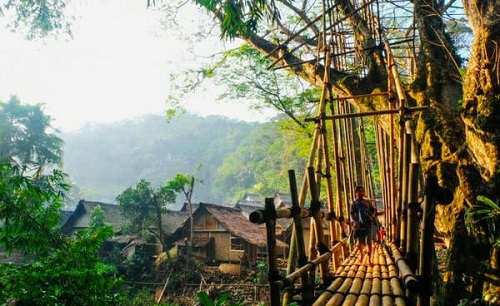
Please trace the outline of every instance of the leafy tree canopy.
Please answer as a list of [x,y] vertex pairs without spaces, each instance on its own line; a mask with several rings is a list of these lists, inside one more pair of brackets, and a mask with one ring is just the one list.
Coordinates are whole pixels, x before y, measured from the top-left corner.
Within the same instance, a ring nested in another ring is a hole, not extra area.
[[25,259],[27,263],[20,265],[0,264],[0,304],[6,304],[13,299],[22,305],[115,305],[120,298],[114,290],[119,281],[112,276],[113,267],[101,263],[96,254],[106,239],[112,236],[112,227],[95,227],[79,233],[75,239],[69,240],[63,237],[59,227],[61,200],[65,189],[64,174],[57,170],[42,176],[21,174],[17,167],[3,162],[0,166],[0,218],[2,222],[0,229],[0,246],[9,253],[20,252],[31,256]]
[[259,23],[267,19],[274,20],[279,16],[274,1],[260,0],[251,1],[247,0],[195,0],[195,3],[214,13],[221,22],[222,24],[222,32],[221,36],[224,38],[234,38],[239,35],[246,36],[250,36],[257,28]]
[[319,91],[292,74],[288,74],[285,70],[280,70],[268,69],[272,64],[271,60],[263,55],[254,48],[247,44],[244,44],[239,47],[225,52],[224,57],[210,68],[206,70],[206,76],[215,78],[217,84],[228,88],[225,92],[221,94],[219,98],[228,100],[243,99],[250,102],[250,107],[257,110],[271,108],[277,111],[281,114],[285,114],[301,127],[305,127],[300,117],[304,115],[310,115],[315,105],[313,102],[319,100]]
[[45,37],[51,34],[57,35],[59,33],[64,33],[71,34],[69,18],[65,15],[65,11],[68,1],[64,0],[36,0],[32,1],[20,0],[5,0],[0,3],[0,17],[8,18],[8,26],[12,29],[17,31],[22,30],[28,39],[40,37]]
[[62,150],[63,142],[51,125],[51,117],[43,113],[43,104],[29,105],[22,104],[17,97],[13,96],[6,102],[0,102],[0,159],[13,161],[25,170],[38,170],[47,166],[52,166],[60,164],[62,159]]
[[120,207],[121,212],[130,222],[129,227],[127,231],[133,233],[141,233],[145,236],[153,235],[159,239],[160,243],[163,243],[162,222],[161,214],[166,210],[167,204],[175,202],[175,194],[164,188],[154,189],[149,181],[142,179],[136,184],[135,188],[129,187],[119,195],[116,199]]

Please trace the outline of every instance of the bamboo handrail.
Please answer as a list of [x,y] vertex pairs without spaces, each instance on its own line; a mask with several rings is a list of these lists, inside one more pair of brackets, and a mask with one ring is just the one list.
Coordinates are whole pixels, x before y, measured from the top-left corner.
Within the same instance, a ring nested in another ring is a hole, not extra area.
[[307,264],[298,269],[294,272],[285,277],[286,281],[291,283],[295,281],[300,277],[304,276],[307,273],[313,270],[319,265],[328,261],[332,256],[332,252],[328,251],[315,259],[306,263]]
[[[386,110],[382,110],[365,112],[355,113],[338,114],[338,115],[327,116],[320,119],[324,120],[351,118],[369,116],[374,116],[390,114],[396,114],[402,111],[399,109],[388,109]],[[421,111],[429,108],[426,106],[419,106],[417,107],[407,107],[403,108],[405,113],[409,113],[417,111]],[[311,118],[307,118],[303,121],[308,122],[315,122],[321,120],[316,117]]]
[[[305,218],[314,217],[310,209],[301,208],[297,209],[292,207],[293,208],[284,208],[275,210],[277,219],[284,218],[293,218],[296,214],[301,218]],[[253,223],[257,224],[261,224],[265,223],[266,217],[266,210],[256,210],[251,212],[249,216],[249,220]],[[323,211],[319,211],[318,216],[322,219],[329,221],[337,221],[335,214]],[[299,213],[295,213],[295,209],[297,212]]]
[[389,243],[390,250],[398,269],[402,273],[402,278],[405,284],[405,287],[413,291],[417,291],[419,287],[419,282],[418,280],[402,256],[397,247],[397,246],[392,243]]

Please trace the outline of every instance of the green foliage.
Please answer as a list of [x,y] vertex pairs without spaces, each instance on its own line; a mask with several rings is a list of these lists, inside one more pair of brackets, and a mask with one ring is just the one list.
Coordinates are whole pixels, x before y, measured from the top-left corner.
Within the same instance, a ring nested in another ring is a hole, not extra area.
[[194,186],[195,179],[193,175],[185,174],[176,174],[172,180],[168,181],[164,187],[163,186],[161,190],[171,198],[173,203],[175,200],[176,194],[181,193],[185,196],[186,200],[190,201]]
[[116,199],[119,204],[120,212],[130,220],[128,231],[131,233],[141,233],[147,237],[150,233],[159,239],[160,243],[163,243],[162,224],[161,213],[165,211],[167,204],[175,202],[175,194],[163,188],[155,189],[152,187],[151,183],[145,180],[140,180],[134,188],[129,187],[119,195]]
[[0,264],[0,305],[15,299],[17,305],[111,305],[119,302],[120,296],[115,294],[114,290],[119,281],[111,276],[114,271],[112,267],[104,264],[98,259],[97,254],[102,245],[113,233],[111,227],[96,227],[79,233],[73,241],[63,237],[58,227],[60,216],[61,198],[65,189],[64,174],[55,169],[51,174],[26,176],[16,165],[1,163],[0,168],[0,217],[3,221],[0,228],[0,245],[8,252],[20,252],[31,255],[23,265]]
[[311,110],[315,105],[312,101],[318,101],[320,92],[302,81],[297,76],[290,74],[286,74],[285,70],[274,70],[268,68],[272,63],[269,58],[263,56],[257,50],[246,44],[237,48],[226,52],[224,58],[210,69],[211,73],[206,75],[207,78],[213,76],[215,83],[226,87],[228,89],[224,93],[220,95],[219,99],[227,99],[232,101],[240,99],[244,99],[251,103],[250,107],[257,110],[269,108],[273,109],[291,118],[295,123],[304,128],[304,126],[300,119],[301,116],[310,114]]
[[[466,217],[468,221],[469,225],[474,225],[481,229],[482,236],[486,238],[487,242],[491,244],[495,247],[500,248],[500,206],[499,204],[484,196],[478,196],[477,199],[478,201],[473,208],[468,209],[466,212]],[[470,230],[474,230],[470,227],[469,228]]]
[[112,277],[113,267],[104,264],[98,260],[97,253],[104,241],[112,235],[112,227],[104,227],[91,231],[80,232],[75,240],[70,242],[63,248],[58,249],[46,256],[40,256],[30,263],[23,265],[0,265],[0,303],[4,303],[11,299],[15,299],[19,305],[114,305],[120,301],[120,296],[113,291],[120,281]]
[[65,14],[67,0],[28,1],[8,0],[0,4],[0,16],[4,17],[8,15],[11,19],[9,25],[12,30],[25,30],[27,38],[32,39],[38,37],[44,37],[52,33],[56,34],[63,32],[70,34],[70,25]]
[[259,261],[256,266],[256,276],[254,279],[254,283],[259,284],[264,284],[268,282],[268,268],[267,263],[263,261]]
[[249,37],[257,30],[259,23],[267,18],[272,21],[276,20],[280,16],[273,0],[195,0],[195,3],[214,13],[219,20],[221,25],[221,37],[227,39],[231,39],[238,36]]
[[[119,306],[158,306],[165,305],[163,306],[168,306],[171,304],[165,303],[156,303],[154,300],[154,296],[148,291],[150,290],[144,290],[135,294],[130,298],[122,302],[124,303]],[[176,305],[177,304],[173,304],[172,306]]]
[[101,227],[105,226],[105,221],[104,210],[99,206],[101,205],[96,205],[91,212],[89,226],[90,229],[95,230]]
[[264,197],[272,195],[276,192],[288,193],[289,189],[288,178],[288,170],[293,169],[297,170],[298,179],[302,179],[302,171],[305,167],[311,141],[302,129],[290,129],[285,124],[288,120],[283,120],[283,122],[264,125],[249,136],[246,144],[241,147],[227,158],[217,172],[214,182],[217,191],[225,192],[226,201],[236,202],[245,193],[251,193],[260,195]]
[[221,296],[214,300],[212,300],[207,292],[201,291],[196,294],[201,305],[206,306],[236,306],[240,304],[238,304],[230,301],[230,292],[224,292]]
[[5,248],[7,252],[20,251],[26,254],[37,253],[46,253],[55,247],[61,247],[63,239],[57,226],[60,219],[59,211],[63,192],[68,188],[64,182],[65,174],[57,170],[48,175],[23,175],[19,167],[3,162],[0,166],[0,219],[2,223],[0,229],[0,244]]
[[6,103],[0,102],[0,160],[8,159],[16,163],[25,170],[30,171],[36,171],[46,166],[61,164],[62,149],[63,141],[54,133],[58,132],[51,127],[51,118],[43,113],[43,105],[39,104],[35,105],[23,105],[16,96],[12,96]]

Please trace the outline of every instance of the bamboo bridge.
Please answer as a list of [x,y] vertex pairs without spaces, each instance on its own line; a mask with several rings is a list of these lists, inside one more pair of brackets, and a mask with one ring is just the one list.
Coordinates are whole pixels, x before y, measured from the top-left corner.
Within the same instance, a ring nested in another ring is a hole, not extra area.
[[[434,257],[434,217],[436,204],[450,203],[449,195],[439,188],[436,176],[420,173],[419,150],[415,136],[413,117],[426,111],[426,107],[411,107],[408,103],[402,80],[411,81],[416,59],[414,42],[418,35],[413,25],[408,25],[407,33],[413,33],[411,39],[392,38],[384,20],[380,1],[353,0],[344,3],[349,9],[338,10],[333,1],[323,0],[323,15],[313,19],[304,29],[298,29],[296,33],[302,33],[314,23],[321,23],[317,28],[324,30],[317,35],[324,41],[319,44],[316,57],[307,62],[321,63],[324,71],[321,96],[316,116],[305,120],[316,126],[302,185],[298,189],[294,170],[289,171],[290,192],[292,196],[292,208],[276,209],[271,198],[266,199],[265,209],[253,212],[249,217],[252,222],[266,225],[268,244],[268,271],[272,306],[287,305],[294,302],[300,305],[429,305],[432,293],[432,264]],[[383,204],[382,224],[387,232],[385,244],[375,244],[372,265],[360,261],[359,251],[345,237],[349,230],[349,206],[354,198],[354,185],[364,185],[369,197],[378,197]],[[332,91],[331,71],[354,73],[362,77],[368,75],[367,56],[375,50],[379,51],[387,71],[387,91],[348,95]],[[275,225],[278,218],[293,218],[293,231],[289,251],[286,273],[280,272],[277,262]],[[371,30],[372,35],[363,39],[373,41],[373,50],[359,49],[354,33],[344,29],[348,23],[352,26],[352,19]],[[361,111],[359,100],[383,102],[385,106]],[[303,45],[299,44],[291,48],[293,36],[283,43],[290,52],[299,52]],[[309,246],[304,243],[303,222],[310,222]],[[376,144],[366,142],[366,129],[372,129]],[[282,61],[287,55],[283,55],[269,67],[286,68]],[[368,153],[369,144],[376,150],[376,160],[371,160]],[[390,3],[399,9],[404,5],[400,0]],[[379,177],[373,177],[374,165],[377,165]],[[324,234],[326,222],[328,230]]]

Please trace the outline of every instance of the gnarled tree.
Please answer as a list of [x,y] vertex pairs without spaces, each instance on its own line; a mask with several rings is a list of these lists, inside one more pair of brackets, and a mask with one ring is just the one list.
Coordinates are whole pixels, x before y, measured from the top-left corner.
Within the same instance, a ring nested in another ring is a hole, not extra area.
[[[489,243],[482,243],[477,233],[467,232],[463,216],[464,210],[474,207],[478,194],[497,200],[500,193],[499,155],[500,151],[499,61],[498,52],[500,33],[498,29],[500,6],[496,1],[464,1],[463,8],[475,36],[465,77],[461,75],[461,59],[446,28],[447,16],[453,8],[453,2],[427,0],[388,2],[379,2],[378,12],[365,9],[375,3],[339,0],[317,2],[274,0],[194,0],[198,4],[207,9],[221,26],[222,38],[240,38],[274,62],[273,68],[283,67],[315,86],[323,87],[325,71],[329,74],[328,87],[335,95],[365,97],[349,100],[362,111],[375,111],[387,108],[387,99],[370,94],[390,91],[386,53],[383,47],[386,41],[395,45],[407,41],[412,48],[407,49],[410,59],[400,67],[400,71],[413,73],[402,80],[407,106],[426,106],[427,110],[413,115],[423,172],[437,175],[440,185],[454,192],[453,204],[444,209],[455,217],[447,229],[452,235],[444,297],[452,306],[469,293],[480,294],[489,275],[498,275],[498,250]],[[329,54],[332,64],[327,66],[326,61],[318,59],[330,43],[341,50]],[[386,17],[390,11],[395,15],[406,15],[406,20],[393,18],[400,28],[390,26]],[[337,36],[338,41],[327,41],[330,32],[344,30],[349,35]],[[344,54],[355,53],[350,61],[335,65]],[[403,23],[410,21],[405,26],[408,31],[400,31]],[[381,127],[390,125],[381,118]]]

